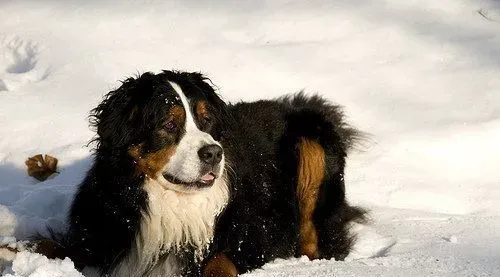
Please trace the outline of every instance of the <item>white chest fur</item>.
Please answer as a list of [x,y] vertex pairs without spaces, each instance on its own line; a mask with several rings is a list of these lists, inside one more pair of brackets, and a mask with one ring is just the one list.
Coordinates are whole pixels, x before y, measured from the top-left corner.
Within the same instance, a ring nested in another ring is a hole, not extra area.
[[225,182],[222,178],[217,180],[211,188],[188,194],[167,190],[160,184],[153,180],[147,180],[143,187],[148,196],[148,209],[142,212],[142,219],[138,233],[130,253],[117,267],[113,275],[122,277],[131,276],[179,276],[180,267],[179,262],[176,258],[176,253],[184,247],[190,246],[195,249],[199,259],[208,247],[213,237],[214,227],[216,218],[224,208],[228,201],[229,193]]

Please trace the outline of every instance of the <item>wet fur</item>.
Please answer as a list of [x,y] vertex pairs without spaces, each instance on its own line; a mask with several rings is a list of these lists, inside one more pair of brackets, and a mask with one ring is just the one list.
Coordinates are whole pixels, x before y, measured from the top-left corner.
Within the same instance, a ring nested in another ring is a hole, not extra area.
[[355,240],[355,236],[350,230],[351,222],[364,220],[365,211],[349,205],[346,200],[344,178],[345,161],[348,153],[363,136],[360,132],[346,124],[340,107],[332,104],[318,96],[309,97],[302,93],[278,99],[231,105],[228,109],[234,123],[228,156],[234,161],[232,174],[229,180],[233,188],[231,202],[220,218],[213,247],[213,253],[224,253],[238,268],[239,273],[247,272],[277,258],[297,257],[306,254],[301,251],[300,232],[301,227],[300,212],[301,201],[298,196],[299,178],[299,145],[304,140],[314,142],[321,148],[325,156],[325,169],[315,198],[307,201],[314,201],[315,207],[312,213],[312,222],[317,235],[317,252],[314,258],[321,258],[342,260],[347,256]]
[[[201,274],[203,264],[218,265],[222,256],[225,268],[234,272],[231,262],[238,273],[245,273],[277,258],[287,258],[306,254],[301,246],[303,222],[301,216],[302,196],[313,206],[307,213],[307,221],[316,236],[313,258],[344,259],[352,248],[356,236],[349,229],[352,222],[364,220],[364,210],[348,205],[345,195],[344,172],[347,154],[361,136],[359,132],[345,123],[341,109],[318,96],[307,96],[302,93],[280,99],[227,105],[217,96],[208,79],[198,73],[165,71],[159,74],[146,73],[136,78],[126,79],[120,88],[111,92],[92,113],[92,124],[97,130],[94,163],[81,185],[73,203],[69,218],[70,229],[64,241],[69,254],[78,264],[96,266],[104,274],[121,272],[123,264],[132,265],[149,274],[197,276]],[[205,201],[209,211],[215,213],[211,220],[203,217],[198,210],[192,210],[190,216],[182,219],[167,205],[176,199],[150,188],[147,176],[137,173],[135,161],[128,152],[131,146],[140,145],[155,150],[157,142],[149,140],[151,131],[161,120],[157,112],[160,106],[155,92],[168,82],[174,82],[193,97],[203,97],[215,122],[209,134],[223,146],[226,159],[225,179],[213,194],[195,196],[200,201]],[[300,144],[305,141],[313,142],[324,154],[324,168],[317,184],[300,186]],[[171,224],[171,229],[184,230],[189,225],[206,226],[199,234],[211,242],[209,251],[200,251],[200,247],[192,243],[179,243],[174,232],[162,224]],[[145,248],[152,258],[147,261],[134,256],[141,236],[161,237],[162,243],[153,242]],[[169,209],[168,222],[156,223],[151,211]],[[152,206],[151,198],[162,195],[165,206]],[[303,193],[299,189],[313,188],[315,193]],[[166,241],[175,247],[161,249]],[[206,258],[202,263],[198,257]]]

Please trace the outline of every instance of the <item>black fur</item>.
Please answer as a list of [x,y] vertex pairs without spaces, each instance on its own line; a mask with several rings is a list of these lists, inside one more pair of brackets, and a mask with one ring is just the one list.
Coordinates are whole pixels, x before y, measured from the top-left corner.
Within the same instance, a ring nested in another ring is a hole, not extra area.
[[[232,260],[241,273],[254,269],[273,259],[298,256],[298,201],[296,197],[297,177],[297,144],[300,138],[307,138],[319,142],[326,152],[327,173],[321,188],[313,220],[318,231],[321,258],[343,259],[351,249],[354,237],[349,231],[348,223],[363,218],[364,212],[347,204],[345,197],[344,176],[345,159],[349,150],[359,137],[359,133],[345,123],[341,109],[316,96],[308,97],[301,93],[294,96],[268,101],[227,105],[218,97],[203,75],[196,73],[165,71],[159,74],[146,73],[136,78],[128,78],[117,90],[110,92],[98,107],[92,111],[91,122],[97,132],[94,163],[76,194],[69,217],[69,231],[66,239],[69,254],[78,264],[98,266],[104,274],[108,272],[130,251],[131,244],[138,231],[141,214],[147,203],[147,196],[142,188],[145,176],[135,173],[134,162],[127,152],[130,147],[144,142],[150,151],[168,142],[160,141],[154,134],[161,125],[162,120],[160,111],[165,109],[165,93],[170,90],[167,80],[178,83],[189,99],[202,98],[209,102],[214,121],[209,133],[223,145],[228,165],[226,169],[228,175],[231,195],[229,204],[217,222],[214,242],[207,257],[223,252]],[[200,267],[193,260],[190,250],[186,249],[186,275],[199,275]]]
[[[69,216],[69,229],[66,241],[69,256],[80,266],[87,265],[99,267],[103,275],[111,271],[127,254],[138,231],[142,210],[146,208],[147,196],[142,188],[145,176],[136,174],[134,161],[127,152],[131,146],[144,142],[147,147],[146,152],[155,150],[161,143],[155,133],[162,125],[164,110],[168,109],[165,99],[167,93],[173,93],[168,81],[173,81],[182,86],[189,98],[205,98],[212,104],[214,125],[210,132],[214,138],[220,139],[223,132],[224,122],[227,117],[225,104],[216,94],[201,74],[165,71],[159,74],[146,73],[137,78],[126,79],[119,88],[107,94],[105,98],[91,113],[91,124],[97,131],[94,163],[80,186],[72,205]],[[189,248],[182,255],[188,257],[192,256]],[[211,91],[211,94],[203,91]]]
[[317,96],[308,97],[300,93],[296,95],[275,100],[250,103],[241,103],[229,106],[229,112],[235,123],[232,130],[234,146],[229,149],[234,171],[231,180],[234,189],[231,203],[221,217],[217,229],[213,253],[223,252],[235,263],[240,273],[257,268],[274,259],[298,256],[299,231],[298,210],[298,201],[296,197],[297,177],[297,144],[300,138],[306,138],[319,142],[326,152],[327,173],[320,190],[320,194],[314,216],[314,222],[318,231],[320,258],[343,260],[348,255],[354,241],[354,235],[349,232],[349,221],[363,221],[365,212],[361,209],[349,206],[345,200],[344,171],[346,154],[361,137],[359,132],[345,124],[340,108]]

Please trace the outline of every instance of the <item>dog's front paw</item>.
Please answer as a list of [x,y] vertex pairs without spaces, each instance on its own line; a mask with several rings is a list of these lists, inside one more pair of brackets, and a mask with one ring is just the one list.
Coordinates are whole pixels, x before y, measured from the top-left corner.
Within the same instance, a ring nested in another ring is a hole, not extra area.
[[238,276],[238,272],[235,265],[232,262],[225,254],[219,254],[209,260],[203,270],[203,277],[234,277]]

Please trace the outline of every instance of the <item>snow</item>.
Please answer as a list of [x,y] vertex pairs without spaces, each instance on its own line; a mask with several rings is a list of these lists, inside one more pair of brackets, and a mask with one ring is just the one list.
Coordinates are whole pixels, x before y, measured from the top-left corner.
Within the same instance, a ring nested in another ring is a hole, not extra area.
[[13,263],[12,268],[13,274],[8,273],[3,276],[8,277],[21,277],[25,276],[32,277],[84,277],[81,273],[76,270],[72,261],[68,258],[61,260],[50,260],[46,257],[39,254],[26,252],[25,251],[17,254],[17,256]]
[[10,212],[7,207],[0,205],[0,238],[3,237],[3,238],[7,237],[12,236],[14,235],[14,231],[16,224],[16,219],[15,215]]
[[[87,118],[89,110],[97,105],[107,91],[119,85],[119,80],[138,72],[177,69],[199,71],[208,74],[227,101],[250,100],[274,97],[304,89],[309,93],[318,93],[344,106],[350,122],[370,134],[369,140],[349,159],[346,177],[350,202],[371,208],[372,223],[367,226],[356,226],[360,236],[356,249],[346,261],[308,261],[304,259],[278,260],[246,276],[500,276],[500,181],[497,166],[500,162],[500,30],[500,2],[493,0],[426,0],[404,1],[393,0],[229,1],[177,1],[169,2],[97,1],[2,1],[0,8],[0,241],[25,240],[48,225],[58,229],[65,228],[64,219],[76,187],[91,164],[89,141],[94,135],[88,127]],[[69,260],[49,260],[39,255],[21,252],[12,265],[6,264],[9,276],[79,276]],[[25,158],[39,153],[46,153],[59,158],[59,173],[41,184],[26,175],[24,165]]]

